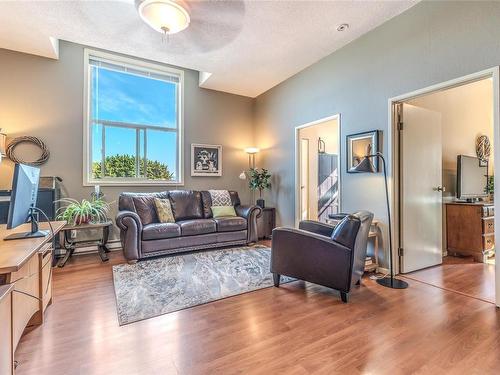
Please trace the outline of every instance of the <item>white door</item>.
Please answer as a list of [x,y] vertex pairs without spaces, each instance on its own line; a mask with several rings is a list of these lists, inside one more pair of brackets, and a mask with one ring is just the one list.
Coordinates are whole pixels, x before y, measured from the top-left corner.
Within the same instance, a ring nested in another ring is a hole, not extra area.
[[309,220],[309,140],[305,138],[301,138],[300,141],[300,220]]
[[402,115],[403,128],[400,132],[400,141],[401,215],[401,243],[403,250],[401,261],[401,272],[406,273],[442,263],[442,143],[441,114],[408,104],[402,104]]

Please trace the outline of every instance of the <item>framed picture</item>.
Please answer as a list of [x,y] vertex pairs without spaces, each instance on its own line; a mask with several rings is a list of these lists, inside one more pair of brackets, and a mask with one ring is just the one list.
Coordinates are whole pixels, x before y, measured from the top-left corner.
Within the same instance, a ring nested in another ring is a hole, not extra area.
[[191,176],[222,176],[222,145],[191,144]]
[[[346,146],[347,154],[347,173],[353,173],[352,169],[360,163],[364,156],[374,154],[380,151],[379,139],[381,131],[377,130],[349,135],[346,137],[347,142],[347,148]],[[373,164],[376,171],[379,172],[380,170],[379,162],[378,158],[372,158],[370,159]]]

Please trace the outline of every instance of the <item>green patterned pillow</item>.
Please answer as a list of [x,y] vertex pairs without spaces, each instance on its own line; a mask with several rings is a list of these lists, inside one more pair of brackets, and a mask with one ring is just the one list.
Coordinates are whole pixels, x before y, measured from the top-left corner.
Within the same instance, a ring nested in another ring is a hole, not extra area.
[[167,199],[154,198],[154,201],[158,217],[160,222],[163,223],[175,223],[175,219],[172,210],[170,201],[167,197]]
[[213,215],[214,218],[225,217],[235,217],[237,216],[235,210],[233,206],[213,206],[211,207]]

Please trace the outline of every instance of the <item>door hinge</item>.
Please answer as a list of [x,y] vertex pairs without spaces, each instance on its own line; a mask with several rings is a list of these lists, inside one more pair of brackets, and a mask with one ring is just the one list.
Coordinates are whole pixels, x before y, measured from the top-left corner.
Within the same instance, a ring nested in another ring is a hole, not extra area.
[[398,250],[398,255],[399,257],[403,257],[404,255],[404,249],[401,247],[399,247]]
[[403,122],[398,120],[398,130],[401,131],[403,130]]

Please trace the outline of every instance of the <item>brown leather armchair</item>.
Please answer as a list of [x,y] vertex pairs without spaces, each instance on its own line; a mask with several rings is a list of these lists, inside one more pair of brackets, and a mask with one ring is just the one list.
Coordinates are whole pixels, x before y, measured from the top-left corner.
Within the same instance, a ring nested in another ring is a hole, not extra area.
[[339,224],[334,227],[326,224],[312,221],[301,221],[298,229],[284,228],[273,229],[272,242],[271,270],[274,280],[274,285],[278,288],[281,274],[329,287],[340,291],[342,301],[347,303],[349,293],[353,284],[359,284],[364,271],[367,248],[368,235],[373,218],[373,214],[367,211],[360,211],[350,215],[346,215]]

